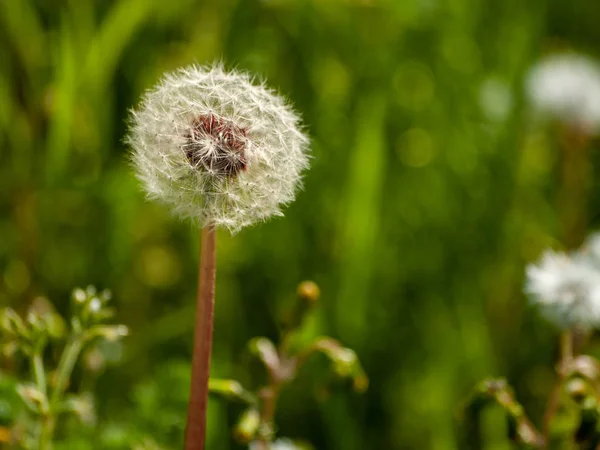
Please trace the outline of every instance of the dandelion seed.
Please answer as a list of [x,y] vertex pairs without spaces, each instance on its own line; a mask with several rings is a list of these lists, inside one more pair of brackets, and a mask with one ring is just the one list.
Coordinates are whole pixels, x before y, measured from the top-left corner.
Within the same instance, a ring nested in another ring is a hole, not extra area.
[[156,87],[146,93],[139,108],[133,112],[127,141],[133,149],[133,163],[149,197],[169,205],[176,214],[198,221],[201,225],[221,226],[235,232],[243,227],[281,214],[281,206],[292,201],[301,180],[301,173],[308,165],[308,140],[301,130],[299,118],[283,99],[262,85],[255,85],[248,75],[235,72],[227,72],[219,65],[211,67],[191,66],[166,75]]
[[560,121],[576,128],[590,135],[594,135],[600,131],[600,66],[592,59],[582,55],[567,53],[569,54],[558,54],[545,58],[531,69],[526,80],[526,92],[533,107],[540,114]]
[[540,307],[542,313],[548,320],[565,329],[575,326],[590,328],[600,325],[600,270],[587,258],[583,254],[577,253],[570,256],[565,254],[547,250],[537,264],[529,264],[526,270],[526,279],[525,292],[530,295],[532,302]]

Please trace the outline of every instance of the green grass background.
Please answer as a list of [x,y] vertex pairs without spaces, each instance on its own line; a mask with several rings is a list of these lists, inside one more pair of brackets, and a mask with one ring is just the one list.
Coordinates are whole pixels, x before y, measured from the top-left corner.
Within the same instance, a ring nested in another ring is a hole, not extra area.
[[[556,185],[559,157],[553,130],[534,126],[523,100],[523,77],[531,63],[547,52],[572,48],[594,54],[600,46],[600,5],[597,1],[523,0],[169,0],[0,0],[0,304],[23,310],[36,295],[47,295],[64,313],[71,287],[92,284],[113,290],[119,321],[131,327],[121,364],[109,367],[96,384],[100,424],[66,448],[125,448],[129,436],[148,435],[168,448],[179,448],[185,412],[187,364],[191,351],[199,230],[172,217],[166,209],[146,201],[128,163],[124,138],[128,111],[163,72],[183,65],[221,60],[228,66],[255,72],[288,97],[302,114],[312,141],[312,166],[306,175],[304,189],[282,217],[234,235],[219,233],[217,296],[213,375],[248,381],[251,377],[244,351],[246,341],[257,334],[277,338],[277,319],[302,279],[314,279],[322,289],[322,302],[312,332],[330,334],[356,350],[371,380],[369,392],[360,396],[341,386],[322,396],[317,388],[327,366],[317,364],[301,375],[297,386],[285,391],[277,418],[280,434],[310,440],[319,450],[412,449],[461,449],[457,412],[469,389],[485,375],[507,375],[537,423],[551,382],[557,332],[529,309],[521,292],[524,265],[557,241]],[[221,400],[210,402],[209,449],[241,449],[229,436],[240,409]],[[492,412],[484,420],[489,449],[508,449],[502,415]],[[600,197],[590,196],[591,226],[595,226]]]

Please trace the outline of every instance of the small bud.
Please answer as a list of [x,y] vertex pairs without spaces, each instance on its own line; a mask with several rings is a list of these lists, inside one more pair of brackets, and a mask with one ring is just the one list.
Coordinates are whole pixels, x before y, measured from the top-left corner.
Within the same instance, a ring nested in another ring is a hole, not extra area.
[[333,364],[335,374],[341,378],[348,378],[352,379],[353,387],[357,392],[361,393],[367,390],[369,382],[367,377],[354,350],[344,347],[337,341],[331,338],[318,338],[312,345],[313,350],[323,353]]
[[95,407],[92,394],[88,393],[84,393],[77,396],[70,396],[65,402],[65,408],[75,414],[83,424],[92,425],[96,422],[96,416]]
[[104,356],[98,347],[94,347],[85,353],[83,360],[85,365],[87,369],[93,373],[98,373],[102,371],[106,365],[106,360]]
[[356,375],[355,376],[353,380],[353,389],[358,393],[363,393],[367,391],[369,386],[369,380],[365,373],[364,373],[361,368],[361,373],[360,373]]
[[0,312],[0,326],[6,333],[20,337],[29,337],[29,332],[22,319],[14,310],[10,308],[6,308]]
[[583,379],[579,378],[574,378],[569,381],[566,386],[566,391],[571,398],[577,403],[581,403],[589,393],[587,385]]
[[209,390],[211,393],[220,395],[233,400],[239,400],[251,404],[255,404],[257,401],[255,397],[242,386],[237,380],[213,379],[212,377],[209,381]]
[[46,402],[46,398],[44,394],[33,385],[24,385],[22,384],[17,386],[17,392],[29,409],[36,413],[43,413]]
[[261,423],[260,412],[255,408],[248,408],[242,415],[234,430],[234,438],[241,443],[246,444],[253,440],[257,433]]
[[86,289],[86,294],[88,297],[92,297],[96,295],[97,290],[95,286],[91,285],[89,285]]
[[73,300],[77,303],[84,303],[87,297],[85,291],[79,288],[77,288],[73,291],[72,296]]
[[353,350],[346,348],[341,348],[336,351],[330,353],[332,360],[333,360],[336,374],[341,377],[348,377],[353,373],[353,369],[358,360],[356,354]]
[[250,352],[261,360],[269,372],[273,375],[278,374],[280,367],[280,359],[275,346],[270,340],[264,337],[257,337],[249,341],[248,346]]
[[298,297],[302,300],[306,301],[307,303],[314,304],[319,300],[320,296],[320,290],[317,284],[312,281],[304,281],[298,286],[297,291]]
[[90,330],[91,334],[94,335],[103,337],[109,341],[116,341],[121,339],[129,334],[129,330],[127,326],[123,325],[111,325],[109,326],[97,326]]
[[297,286],[297,298],[293,305],[289,309],[284,316],[283,321],[283,326],[288,330],[292,330],[300,327],[306,316],[316,304],[320,296],[320,290],[317,284],[311,281],[304,281]]

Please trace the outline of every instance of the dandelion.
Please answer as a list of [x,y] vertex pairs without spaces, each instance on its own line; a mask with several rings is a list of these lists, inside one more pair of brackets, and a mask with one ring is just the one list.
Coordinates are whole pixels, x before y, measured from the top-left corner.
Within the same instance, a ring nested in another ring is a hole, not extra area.
[[281,214],[281,208],[292,201],[300,184],[302,172],[308,165],[308,139],[301,129],[299,117],[282,98],[261,84],[255,84],[248,75],[224,70],[219,64],[211,67],[190,66],[164,76],[157,86],[145,94],[139,107],[133,112],[127,141],[133,149],[132,162],[148,196],[169,206],[176,215],[196,221],[203,227],[191,387],[185,443],[186,450],[203,450],[206,432],[206,410],[213,323],[216,243],[215,229],[220,226],[234,233],[244,227]]
[[530,70],[526,82],[526,93],[534,109],[539,113],[545,116],[556,119],[589,135],[595,135],[600,129],[600,65],[590,58],[578,54],[566,53],[549,56],[538,63]]
[[196,220],[202,225],[221,226],[235,232],[246,226],[276,215],[281,215],[281,206],[291,202],[300,183],[301,173],[308,165],[307,149],[308,140],[299,127],[299,118],[283,99],[262,85],[255,85],[248,75],[225,71],[219,66],[208,68],[191,66],[166,75],[156,87],[146,93],[139,108],[133,112],[130,132],[127,140],[133,149],[132,157],[137,174],[149,197],[169,205],[176,214]]
[[547,250],[537,264],[531,264],[527,267],[525,291],[530,295],[532,302],[540,307],[543,315],[549,320],[564,329],[576,327],[592,328],[600,324],[600,271],[591,260],[581,253],[570,255]]

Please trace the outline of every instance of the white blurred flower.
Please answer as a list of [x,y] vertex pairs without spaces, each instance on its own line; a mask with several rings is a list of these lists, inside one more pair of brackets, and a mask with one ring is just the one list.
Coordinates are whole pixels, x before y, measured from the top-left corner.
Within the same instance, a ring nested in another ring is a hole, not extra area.
[[98,298],[94,297],[95,298],[92,298],[89,304],[89,308],[92,313],[96,313],[99,312],[102,306],[102,304],[100,300]]
[[584,243],[582,247],[582,253],[588,257],[593,259],[598,262],[600,262],[600,232],[596,232],[589,235]]
[[169,205],[176,214],[199,221],[203,225],[223,226],[234,232],[247,225],[281,214],[280,208],[293,200],[301,178],[301,173],[308,165],[308,139],[300,128],[300,119],[284,99],[262,85],[255,85],[247,74],[227,72],[219,65],[211,67],[190,66],[166,75],[156,87],[146,93],[139,108],[132,113],[131,125],[127,141],[133,149],[133,160],[137,173],[149,197]]
[[525,292],[530,295],[532,302],[540,307],[543,315],[558,326],[565,328],[569,328],[575,325],[586,327],[596,327],[600,325],[600,271],[590,259],[579,253],[572,256],[547,250],[537,264],[531,264],[527,266]]
[[539,62],[529,72],[526,83],[526,92],[534,109],[546,116],[552,117],[592,135],[600,131],[600,66],[592,59],[582,55],[566,53],[552,55]]
[[[298,450],[298,446],[295,445],[294,442],[289,439],[285,438],[279,438],[274,442],[269,445],[269,450]],[[249,450],[256,450],[260,448],[258,443],[252,442],[249,447]]]
[[77,303],[84,303],[87,297],[85,291],[79,288],[76,288],[73,292],[72,294],[74,299]]

